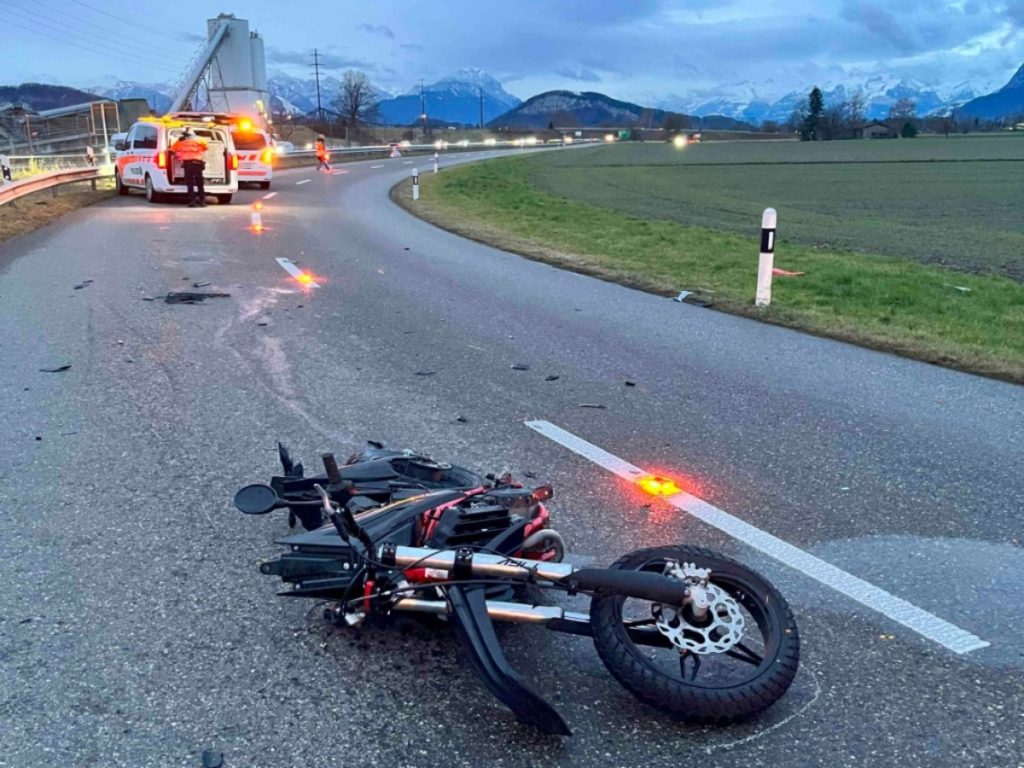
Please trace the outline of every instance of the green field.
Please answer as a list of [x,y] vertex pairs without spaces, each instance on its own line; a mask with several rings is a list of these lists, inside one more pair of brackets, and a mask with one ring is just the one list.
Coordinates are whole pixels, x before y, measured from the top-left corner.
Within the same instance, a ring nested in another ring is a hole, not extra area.
[[[413,208],[404,189],[397,196],[421,216],[465,235],[544,260],[667,295],[690,289],[716,308],[976,372],[1024,382],[1024,165],[1024,136],[819,143],[776,142],[708,143],[679,150],[664,144],[626,144],[544,153],[479,163],[421,177],[423,197]],[[798,278],[776,278],[772,306],[766,311],[752,307],[761,210],[768,204],[780,212],[776,267],[807,273]]]
[[[538,190],[635,216],[662,219],[737,233],[756,233],[764,207],[774,207],[779,213],[779,240],[824,248],[844,249],[891,256],[1024,280],[1024,135],[1010,135],[886,141],[707,143],[679,150],[667,145],[623,145],[561,153],[529,160],[530,181]],[[783,246],[778,258],[786,260]]]

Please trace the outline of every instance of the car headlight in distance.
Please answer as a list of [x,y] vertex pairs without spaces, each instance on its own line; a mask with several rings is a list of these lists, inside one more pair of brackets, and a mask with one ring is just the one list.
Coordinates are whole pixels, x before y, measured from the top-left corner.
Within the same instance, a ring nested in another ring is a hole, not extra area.
[[484,144],[487,146],[494,146],[497,144],[497,140],[494,138],[488,138],[484,140]]
[[677,148],[682,148],[686,147],[688,143],[688,139],[686,135],[678,134],[673,139],[673,145]]

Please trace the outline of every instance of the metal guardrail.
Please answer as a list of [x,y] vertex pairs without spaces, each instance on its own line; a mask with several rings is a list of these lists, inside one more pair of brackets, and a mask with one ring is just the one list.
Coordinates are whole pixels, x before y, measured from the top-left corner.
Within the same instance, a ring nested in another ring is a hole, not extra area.
[[76,182],[91,181],[93,189],[97,180],[111,175],[106,168],[98,167],[85,168],[57,171],[28,178],[0,186],[0,206],[7,204],[25,196],[48,189],[52,189],[56,195],[56,188],[62,185]]

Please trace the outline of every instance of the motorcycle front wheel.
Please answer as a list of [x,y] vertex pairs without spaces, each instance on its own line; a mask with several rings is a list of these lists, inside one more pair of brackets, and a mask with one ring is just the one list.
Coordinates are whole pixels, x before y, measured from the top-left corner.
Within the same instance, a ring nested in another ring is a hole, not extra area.
[[725,724],[742,720],[773,705],[787,690],[795,677],[799,659],[799,636],[793,615],[781,594],[763,577],[740,563],[709,550],[690,546],[668,546],[634,551],[612,564],[611,569],[653,572],[679,577],[680,567],[710,570],[708,592],[712,605],[702,617],[689,610],[612,594],[597,594],[592,598],[590,617],[596,650],[611,674],[639,700],[666,711],[689,723]]

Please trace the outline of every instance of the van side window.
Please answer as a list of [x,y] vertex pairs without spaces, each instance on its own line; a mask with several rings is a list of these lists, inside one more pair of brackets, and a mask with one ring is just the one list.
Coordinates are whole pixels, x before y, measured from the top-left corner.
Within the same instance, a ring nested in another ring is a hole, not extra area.
[[138,149],[157,149],[158,143],[158,133],[156,128],[152,126],[135,126],[136,135],[133,144],[133,148]]

